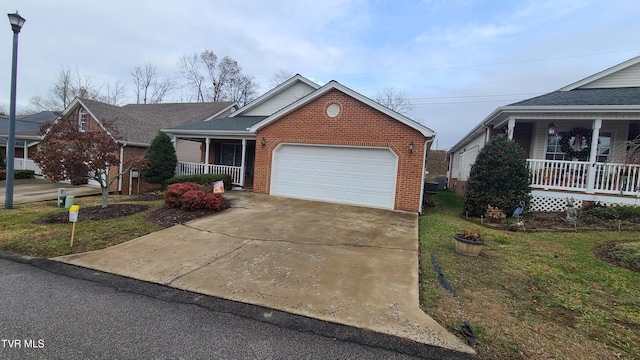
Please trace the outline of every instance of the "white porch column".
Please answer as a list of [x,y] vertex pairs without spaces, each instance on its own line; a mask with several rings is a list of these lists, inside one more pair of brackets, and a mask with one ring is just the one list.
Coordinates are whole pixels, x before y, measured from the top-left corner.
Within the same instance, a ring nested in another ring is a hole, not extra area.
[[210,145],[210,141],[211,139],[207,137],[205,140],[205,166],[204,173],[207,174],[209,173],[209,161]]
[[241,161],[240,186],[244,186],[245,174],[246,149],[247,141],[246,139],[242,139],[242,154]]
[[26,140],[24,141],[23,150],[23,156],[22,169],[25,170],[27,169],[26,165],[28,157],[28,144]]
[[514,129],[515,127],[515,122],[516,120],[514,116],[510,116],[508,122],[508,138],[509,140],[513,140]]
[[594,189],[595,183],[596,174],[595,169],[595,164],[597,161],[597,153],[599,134],[601,127],[602,119],[594,119],[592,126],[592,134],[589,161],[587,180],[587,193],[595,193]]

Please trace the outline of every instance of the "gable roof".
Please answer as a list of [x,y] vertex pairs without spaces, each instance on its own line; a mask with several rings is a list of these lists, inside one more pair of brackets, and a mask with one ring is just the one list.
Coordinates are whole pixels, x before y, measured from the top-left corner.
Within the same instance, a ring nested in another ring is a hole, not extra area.
[[342,85],[336,81],[332,80],[321,88],[280,110],[249,128],[247,130],[254,132],[275,121],[281,117],[299,108],[332,90],[337,90],[383,113],[420,132],[426,137],[434,137],[436,133],[427,127],[396,112],[358,93]]
[[568,85],[558,90],[560,91],[570,91],[587,85],[595,82],[613,74],[616,73],[640,63],[640,56],[638,56],[633,58],[616,65],[592,75],[583,79]]
[[292,86],[297,82],[301,82],[311,87],[316,90],[321,86],[299,74],[296,75],[287,80],[259,97],[253,101],[239,109],[238,111],[231,115],[231,117],[239,116],[247,112],[268,101],[277,95],[281,93]]
[[118,140],[143,145],[148,145],[162,128],[206,121],[232,110],[237,105],[233,102],[180,103],[156,104],[131,104],[120,107],[93,100],[76,98],[67,108],[62,116],[67,115],[80,105],[106,130],[103,123],[112,123],[118,132]]

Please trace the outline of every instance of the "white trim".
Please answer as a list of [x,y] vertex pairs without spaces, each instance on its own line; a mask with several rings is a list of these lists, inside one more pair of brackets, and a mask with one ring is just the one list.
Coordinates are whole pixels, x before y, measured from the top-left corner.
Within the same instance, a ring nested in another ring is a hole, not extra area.
[[249,128],[246,129],[254,133],[265,126],[277,120],[281,117],[303,106],[330,91],[335,89],[381,112],[418,131],[425,137],[433,137],[437,134],[432,130],[423,125],[400,114],[344,86],[333,80],[326,85],[298,101],[297,101],[282,109]]
[[609,68],[592,75],[588,77],[568,85],[564,87],[559,89],[559,91],[570,91],[605,77],[621,70],[627,68],[636,64],[640,63],[640,56],[638,56],[633,58]]
[[239,109],[235,112],[229,115],[229,117],[235,117],[241,115],[246,112],[259,105],[264,103],[283,91],[293,85],[297,82],[302,82],[306,84],[316,90],[321,86],[308,79],[297,73],[296,75],[287,80],[246,105]]
[[[202,121],[206,122],[216,118],[227,111],[231,110],[235,107],[237,111],[238,107],[236,102],[234,102],[234,103],[223,109],[217,113]],[[233,112],[231,113],[236,113],[234,112]]]

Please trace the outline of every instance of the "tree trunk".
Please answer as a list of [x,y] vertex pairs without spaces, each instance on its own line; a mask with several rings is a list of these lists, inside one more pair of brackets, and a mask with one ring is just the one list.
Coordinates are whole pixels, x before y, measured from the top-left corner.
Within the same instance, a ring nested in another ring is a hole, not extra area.
[[101,186],[102,198],[102,202],[101,207],[104,208],[108,207],[108,200],[109,192],[109,188],[104,186]]

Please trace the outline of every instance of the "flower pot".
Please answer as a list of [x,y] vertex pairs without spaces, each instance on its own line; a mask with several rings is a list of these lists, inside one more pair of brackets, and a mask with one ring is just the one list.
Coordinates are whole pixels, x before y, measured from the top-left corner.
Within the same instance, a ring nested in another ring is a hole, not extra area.
[[465,239],[461,234],[454,234],[454,243],[456,251],[461,254],[469,256],[478,256],[480,253],[482,248],[485,244],[485,241],[479,242],[473,241]]

